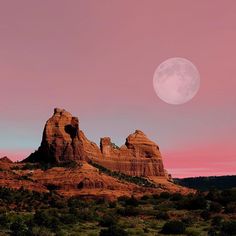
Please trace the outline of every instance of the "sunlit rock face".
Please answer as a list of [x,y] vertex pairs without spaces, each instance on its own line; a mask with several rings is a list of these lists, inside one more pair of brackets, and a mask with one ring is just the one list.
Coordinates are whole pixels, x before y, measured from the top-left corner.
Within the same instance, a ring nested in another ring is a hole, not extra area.
[[50,162],[55,163],[71,161],[78,160],[83,160],[85,157],[83,153],[82,143],[79,137],[79,121],[77,117],[74,117],[68,112],[63,109],[55,108],[53,116],[47,121],[44,130],[41,145],[38,150],[33,154],[28,157],[26,161],[41,162]]
[[166,176],[159,148],[153,141],[149,140],[145,134],[141,131],[137,130],[126,138],[125,144],[119,147],[114,144],[108,136],[100,139],[100,149],[95,143],[88,140],[83,132],[79,128],[79,121],[77,117],[74,117],[68,112],[63,109],[56,108],[52,117],[47,121],[44,129],[42,141],[38,151],[30,155],[25,161],[34,162],[57,163],[73,161],[91,161],[101,165],[111,170],[134,176]]
[[127,137],[126,142],[125,144],[130,151],[131,151],[132,155],[136,157],[137,158],[150,158],[161,159],[161,155],[159,149],[159,147],[155,143],[148,139],[146,135],[141,131],[140,130],[136,130],[133,134],[131,134]]
[[116,146],[111,142],[110,138],[106,137],[101,139],[100,145],[103,156],[103,158],[96,158],[93,160],[111,170],[124,173],[129,175],[136,176],[166,176],[159,148],[154,142],[150,141],[142,131],[136,130],[133,134],[129,135],[126,140],[125,145],[122,145],[120,148]]

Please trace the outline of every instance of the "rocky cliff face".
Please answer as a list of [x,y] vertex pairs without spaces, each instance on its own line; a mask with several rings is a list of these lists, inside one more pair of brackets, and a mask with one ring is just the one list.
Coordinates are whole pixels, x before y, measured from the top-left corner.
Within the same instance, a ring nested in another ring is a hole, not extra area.
[[84,134],[79,128],[79,121],[77,117],[74,117],[68,112],[63,109],[56,108],[53,115],[46,123],[43,134],[41,145],[37,151],[29,156],[24,162],[49,162],[58,163],[72,161],[92,161],[114,171],[121,172],[129,175],[138,176],[166,176],[159,148],[155,143],[148,139],[146,135],[142,131],[137,130],[126,138],[125,144],[119,148],[110,141],[112,140],[108,137],[101,138],[100,144],[100,148],[94,143],[88,140]]
[[120,147],[115,146],[108,137],[102,138],[101,139],[100,145],[103,158],[92,158],[95,162],[107,168],[118,172],[122,172],[129,175],[138,176],[165,176],[165,172],[159,148],[154,142],[150,141],[142,131],[136,130],[135,132],[127,137],[125,144]]
[[44,130],[41,145],[37,151],[29,156],[25,161],[36,162],[50,162],[55,163],[72,161],[79,160],[84,160],[85,157],[83,153],[82,143],[79,136],[79,121],[77,117],[74,117],[68,112],[63,109],[55,108],[53,116],[47,121]]

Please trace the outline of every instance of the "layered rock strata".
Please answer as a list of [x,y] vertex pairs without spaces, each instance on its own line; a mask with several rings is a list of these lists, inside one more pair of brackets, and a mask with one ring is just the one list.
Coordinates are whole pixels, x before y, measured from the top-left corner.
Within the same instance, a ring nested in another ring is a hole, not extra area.
[[[41,144],[38,150],[23,161],[26,162],[45,162],[60,163],[74,161],[91,161],[101,165],[113,171],[121,172],[133,176],[167,176],[163,166],[162,157],[157,144],[147,138],[147,137],[142,131],[137,130],[126,138],[125,144],[119,147],[112,143],[110,138],[108,137],[101,138],[100,143],[100,149],[95,143],[88,140],[83,132],[79,128],[79,121],[77,117],[74,117],[68,112],[63,109],[55,108],[53,116],[47,121],[44,130]],[[84,185],[89,184],[85,182]]]

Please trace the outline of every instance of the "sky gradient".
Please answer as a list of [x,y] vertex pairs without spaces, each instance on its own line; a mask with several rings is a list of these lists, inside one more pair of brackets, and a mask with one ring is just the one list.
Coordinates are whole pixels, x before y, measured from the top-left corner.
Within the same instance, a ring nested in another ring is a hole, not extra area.
[[[54,106],[64,108],[80,118],[80,127],[90,139],[98,143],[101,136],[110,136],[115,143],[122,146],[126,137],[136,129],[142,130],[160,146],[166,168],[174,177],[236,174],[236,150],[235,146],[236,136],[236,76],[236,2],[228,0],[203,1],[183,0],[176,1],[168,0],[111,0],[63,1],[59,0],[37,1],[26,0],[12,1],[2,0],[0,6],[0,116],[0,156],[6,155],[15,160],[20,160],[39,147],[45,122],[52,115]],[[201,86],[197,95],[188,103],[177,106],[166,104],[157,97],[154,91],[152,82],[155,69],[161,62],[172,57],[183,57],[193,62],[198,69],[201,77]]]

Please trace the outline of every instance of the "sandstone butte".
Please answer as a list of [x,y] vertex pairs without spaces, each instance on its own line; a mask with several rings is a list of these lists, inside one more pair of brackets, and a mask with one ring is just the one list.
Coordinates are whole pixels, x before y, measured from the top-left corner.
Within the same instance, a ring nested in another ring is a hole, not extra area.
[[[0,159],[0,177],[0,186],[18,189],[22,187],[31,190],[43,192],[47,192],[51,189],[64,196],[99,197],[103,197],[109,199],[114,199],[120,196],[134,196],[139,197],[145,194],[157,194],[164,191],[175,192],[179,192],[185,195],[193,191],[173,183],[170,176],[164,168],[161,154],[158,145],[148,139],[146,135],[141,131],[137,130],[126,138],[125,144],[119,147],[112,143],[111,139],[108,137],[101,138],[99,148],[96,143],[89,141],[79,127],[79,119],[63,109],[55,108],[53,116],[46,122],[40,147],[33,153],[20,163],[13,163],[6,157]],[[143,186],[132,183],[126,179],[120,179],[110,174],[115,172],[122,173],[126,176],[136,176],[146,180],[151,186]],[[40,168],[26,168],[30,165],[51,165],[51,168],[44,169]],[[76,163],[76,166],[64,167],[69,163]],[[103,170],[109,170],[109,174],[108,172]]]

